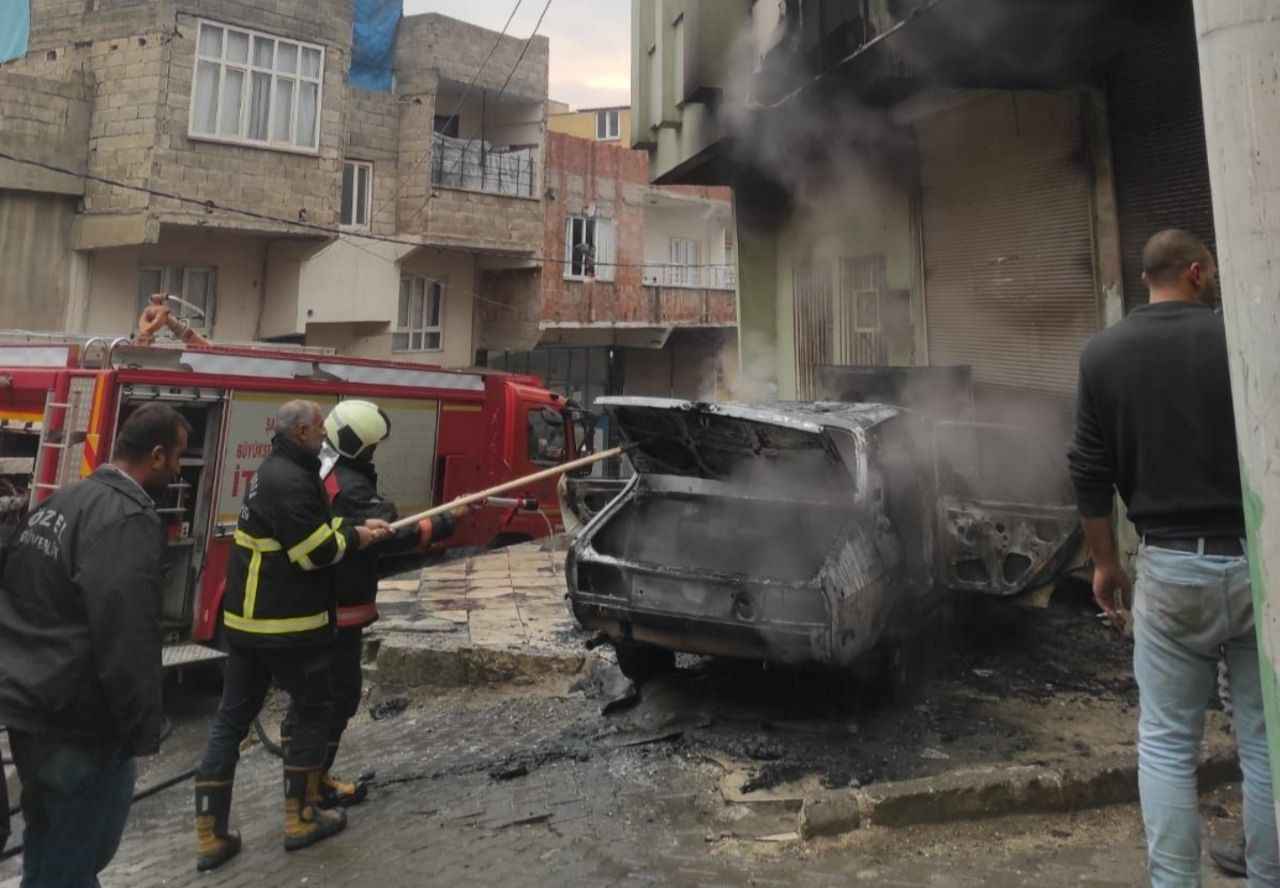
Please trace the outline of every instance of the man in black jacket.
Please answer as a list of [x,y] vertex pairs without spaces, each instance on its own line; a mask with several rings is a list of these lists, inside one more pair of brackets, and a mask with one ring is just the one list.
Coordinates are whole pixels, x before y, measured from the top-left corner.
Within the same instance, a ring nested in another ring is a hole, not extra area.
[[[335,778],[330,772],[348,722],[357,712],[362,692],[362,630],[378,619],[376,600],[378,581],[389,558],[417,551],[425,552],[429,546],[453,535],[455,520],[466,513],[465,507],[401,530],[393,537],[346,558],[336,569],[337,599],[337,631],[333,657],[332,676],[335,700],[321,790],[326,807],[355,805],[365,798],[367,785]],[[335,514],[355,524],[378,518],[392,523],[400,518],[393,502],[380,496],[373,456],[377,445],[391,435],[391,420],[375,403],[359,400],[342,401],[331,410],[325,424],[329,445],[339,456],[324,480]]]
[[127,818],[136,779],[134,757],[158,752],[162,721],[161,676],[160,582],[165,544],[162,523],[153,502],[177,476],[191,426],[171,407],[148,404],[131,415],[117,434],[113,460],[82,482],[55,493],[31,513],[5,553],[0,590],[0,722],[9,726],[12,751],[21,782],[25,824],[23,886],[92,886],[116,852]]
[[231,794],[240,745],[261,708],[272,681],[289,694],[291,735],[285,750],[285,849],[292,852],[340,832],[346,825],[345,814],[320,810],[320,785],[333,702],[330,672],[333,640],[334,567],[349,553],[391,536],[387,522],[371,519],[359,527],[332,515],[319,473],[324,430],[320,406],[308,401],[290,401],[277,411],[271,452],[248,486],[235,533],[235,543],[229,563],[222,618],[230,653],[220,707],[211,724],[207,750],[197,771],[195,800],[199,871],[210,870],[233,858],[240,848],[239,836],[228,829]]

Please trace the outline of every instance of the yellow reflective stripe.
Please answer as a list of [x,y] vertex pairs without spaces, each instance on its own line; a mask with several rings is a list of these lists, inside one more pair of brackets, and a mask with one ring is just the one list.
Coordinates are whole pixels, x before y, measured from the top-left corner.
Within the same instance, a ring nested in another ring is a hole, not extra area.
[[236,544],[252,551],[246,579],[244,598],[244,609],[246,617],[252,618],[254,613],[263,552],[280,552],[284,548],[279,542],[271,538],[255,538],[237,528],[234,537]]
[[[314,570],[315,566],[308,557],[310,553],[330,539],[334,534],[334,528],[328,524],[320,526],[307,538],[289,549],[288,554],[289,559],[300,566],[305,570]],[[341,541],[338,545],[340,552],[345,551],[345,547]]]
[[259,582],[262,555],[260,551],[254,550],[251,556],[247,574],[244,601],[244,612],[247,617],[252,618],[255,610],[256,602],[256,594]]
[[248,633],[259,634],[281,634],[301,632],[322,628],[329,624],[329,615],[327,611],[303,617],[272,619],[242,617],[225,610],[223,615],[225,624],[228,628]]
[[261,552],[269,552],[282,551],[283,547],[281,543],[271,538],[256,538],[237,528],[234,537],[236,543],[242,547]]

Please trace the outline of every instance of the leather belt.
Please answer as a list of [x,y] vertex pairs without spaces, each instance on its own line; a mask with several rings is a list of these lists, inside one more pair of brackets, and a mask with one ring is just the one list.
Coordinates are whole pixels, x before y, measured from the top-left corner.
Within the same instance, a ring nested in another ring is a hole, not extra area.
[[1178,538],[1153,535],[1148,535],[1143,538],[1146,545],[1158,548],[1196,554],[1201,552],[1201,542],[1203,542],[1203,555],[1227,557],[1241,557],[1246,553],[1240,537],[1228,536],[1218,536],[1198,538]]

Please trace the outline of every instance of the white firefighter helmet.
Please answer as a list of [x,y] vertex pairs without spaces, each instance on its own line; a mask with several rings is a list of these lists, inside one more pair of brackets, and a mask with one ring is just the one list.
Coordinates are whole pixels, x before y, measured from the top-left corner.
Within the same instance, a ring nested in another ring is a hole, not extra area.
[[375,403],[362,400],[345,400],[338,403],[330,412],[325,421],[326,436],[329,444],[340,454],[352,459],[357,458],[389,436],[391,429],[390,418]]

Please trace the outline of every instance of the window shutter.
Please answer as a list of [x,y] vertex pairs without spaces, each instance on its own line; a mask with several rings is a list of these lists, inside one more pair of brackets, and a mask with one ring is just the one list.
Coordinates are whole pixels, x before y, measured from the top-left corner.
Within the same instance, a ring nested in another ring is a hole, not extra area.
[[563,278],[570,279],[574,277],[573,270],[573,252],[574,248],[573,237],[573,231],[574,217],[571,216],[566,219],[564,241],[564,257]]
[[615,226],[613,221],[600,219],[596,223],[596,236],[597,240],[596,251],[596,279],[602,281],[611,282],[616,280],[616,269]]

